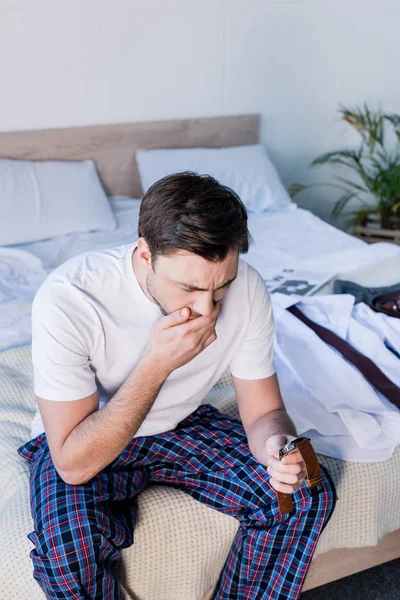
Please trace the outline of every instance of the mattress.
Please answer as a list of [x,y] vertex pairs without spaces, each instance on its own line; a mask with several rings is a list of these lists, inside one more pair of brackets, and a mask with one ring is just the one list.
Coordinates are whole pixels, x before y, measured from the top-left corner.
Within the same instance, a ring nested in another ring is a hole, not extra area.
[[[151,486],[139,496],[139,517],[135,532],[135,545],[123,551],[118,573],[127,590],[146,600],[172,599],[177,600],[194,600],[203,596],[215,583],[238,527],[236,520],[204,506],[181,491],[161,486]],[[0,544],[8,551],[2,553],[0,576],[1,597],[5,600],[40,599],[44,596],[32,578],[32,567],[29,555],[32,545],[25,535],[33,529],[29,504],[29,469],[16,450],[28,437],[35,406],[32,384],[32,372],[30,346],[0,353],[0,450],[2,458],[0,477]],[[315,556],[332,549],[369,546],[377,544],[385,534],[400,528],[400,512],[397,505],[400,492],[400,446],[388,461],[372,463],[349,463],[319,455],[320,461],[329,469],[336,486],[339,499],[334,514],[320,538]],[[204,399],[229,415],[239,416],[230,376],[227,372]]]
[[[33,243],[4,248],[0,247],[0,351],[31,343],[30,313],[32,301],[35,293],[49,272],[70,258],[84,252],[130,243],[136,239],[140,205],[140,199],[113,196],[110,200],[117,222],[117,229],[111,232],[95,232],[65,235]],[[267,279],[278,267],[301,267],[339,275],[347,270],[373,264],[391,256],[400,256],[400,249],[390,244],[376,244],[374,248],[328,224],[310,212],[299,208],[293,203],[286,210],[249,215],[249,228],[254,242],[245,258]]]

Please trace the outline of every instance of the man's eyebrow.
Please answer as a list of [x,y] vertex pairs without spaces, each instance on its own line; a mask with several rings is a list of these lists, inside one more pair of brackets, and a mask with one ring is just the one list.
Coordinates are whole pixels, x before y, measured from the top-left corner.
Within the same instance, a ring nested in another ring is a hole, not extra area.
[[[208,289],[202,288],[192,285],[181,282],[175,282],[176,284],[186,288],[192,291],[209,291]],[[231,284],[237,277],[237,275],[230,280],[226,282],[222,285],[214,290],[215,291],[219,290]]]

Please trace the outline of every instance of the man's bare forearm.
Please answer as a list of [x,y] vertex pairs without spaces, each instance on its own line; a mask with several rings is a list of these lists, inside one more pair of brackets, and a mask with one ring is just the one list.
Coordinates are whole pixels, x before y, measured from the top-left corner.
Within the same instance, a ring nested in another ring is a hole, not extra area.
[[143,362],[139,362],[131,374],[117,392],[103,408],[89,415],[74,428],[64,442],[61,452],[62,477],[69,483],[77,485],[87,482],[115,459],[119,455],[136,433],[152,406],[168,374],[159,370],[156,365]]
[[268,457],[265,445],[267,439],[274,435],[291,436],[297,436],[295,427],[286,410],[282,409],[278,409],[269,412],[258,419],[253,423],[247,433],[248,442],[250,450],[255,458],[262,464],[267,464]]

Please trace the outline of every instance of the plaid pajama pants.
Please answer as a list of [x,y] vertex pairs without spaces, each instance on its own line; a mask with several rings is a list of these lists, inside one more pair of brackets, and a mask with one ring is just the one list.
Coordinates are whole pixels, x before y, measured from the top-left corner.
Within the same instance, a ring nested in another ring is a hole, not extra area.
[[293,495],[294,510],[288,515],[279,514],[276,493],[269,482],[270,478],[264,466],[257,462],[250,452],[241,421],[222,414],[211,405],[202,405],[173,430],[152,436],[134,438],[114,461],[87,483],[77,486],[66,484],[56,472],[44,433],[18,449],[19,454],[31,464],[31,508],[35,530],[28,535],[35,547],[30,554],[34,567],[34,576],[49,599],[88,599],[109,600],[123,598],[120,587],[111,570],[120,557],[120,550],[132,545],[136,513],[135,497],[150,483],[176,486],[207,506],[239,519],[240,525],[213,595],[215,600],[278,600],[298,598],[320,533],[332,514],[337,499],[335,489],[328,472],[323,468],[324,492],[311,498],[304,483]]

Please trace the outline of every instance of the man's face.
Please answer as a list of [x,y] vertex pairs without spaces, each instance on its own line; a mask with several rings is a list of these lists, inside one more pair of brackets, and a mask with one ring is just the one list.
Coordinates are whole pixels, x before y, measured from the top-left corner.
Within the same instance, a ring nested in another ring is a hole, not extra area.
[[168,314],[184,307],[189,307],[191,311],[191,318],[195,318],[201,315],[211,315],[216,301],[221,300],[228,290],[231,283],[236,278],[238,267],[238,251],[230,252],[224,261],[216,262],[210,262],[199,256],[182,250],[177,250],[167,256],[157,256],[154,266],[149,268],[146,280],[147,291],[164,315]]

